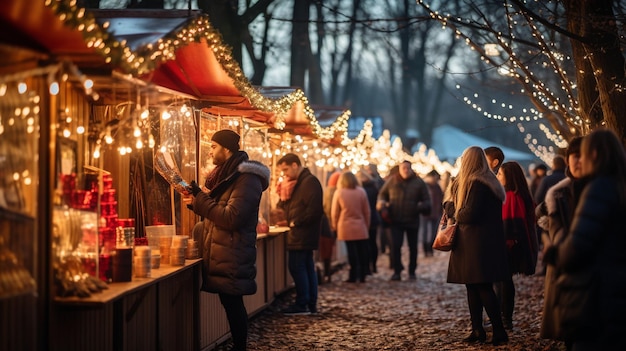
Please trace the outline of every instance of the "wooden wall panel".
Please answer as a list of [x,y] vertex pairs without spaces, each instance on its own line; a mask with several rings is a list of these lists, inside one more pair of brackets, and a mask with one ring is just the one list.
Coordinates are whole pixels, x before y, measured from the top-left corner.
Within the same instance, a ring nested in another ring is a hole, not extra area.
[[0,350],[36,350],[35,340],[34,338],[36,322],[35,301],[36,297],[29,295],[24,295],[19,297],[0,299]]
[[121,320],[115,322],[123,324],[121,340],[123,350],[150,351],[157,350],[157,336],[156,338],[158,313],[155,307],[157,304],[157,285],[151,285],[137,292],[125,296],[121,301],[115,304],[122,307],[122,312],[117,315]]
[[97,306],[64,306],[54,305],[52,309],[52,314],[50,324],[50,350],[69,351],[80,351],[88,349],[94,351],[112,351],[117,349],[114,346],[113,329],[114,313],[112,304]]
[[194,339],[195,335],[194,324],[194,313],[197,306],[194,306],[194,294],[196,294],[192,287],[194,286],[194,270],[187,270],[160,283],[159,284],[159,303],[158,330],[159,350],[168,351],[192,351],[194,348]]

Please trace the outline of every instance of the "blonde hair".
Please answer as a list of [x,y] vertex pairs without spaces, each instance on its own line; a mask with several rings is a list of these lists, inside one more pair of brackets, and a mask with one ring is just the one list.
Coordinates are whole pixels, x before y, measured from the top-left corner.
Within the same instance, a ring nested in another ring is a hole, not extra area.
[[354,174],[350,171],[346,171],[341,174],[338,181],[338,188],[354,189],[355,188],[360,184],[358,180]]
[[460,209],[464,207],[472,182],[478,178],[482,178],[486,179],[490,177],[495,177],[489,166],[483,149],[476,146],[471,146],[464,151],[461,157],[461,163],[459,171],[456,178],[456,187],[453,187],[453,197],[455,209],[455,218],[456,218]]

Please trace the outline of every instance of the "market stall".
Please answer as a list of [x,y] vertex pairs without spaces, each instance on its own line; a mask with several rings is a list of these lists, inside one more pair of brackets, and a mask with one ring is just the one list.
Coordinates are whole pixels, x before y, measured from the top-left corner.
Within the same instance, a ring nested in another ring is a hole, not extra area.
[[[284,128],[285,118],[311,109],[299,89],[278,98],[265,96],[247,83],[205,18],[189,12],[171,12],[152,20],[138,12],[93,14],[68,1],[55,1],[28,7],[9,1],[0,1],[2,20],[0,48],[3,55],[0,76],[0,160],[3,172],[0,187],[0,250],[11,265],[3,264],[0,275],[9,282],[0,292],[1,321],[0,342],[1,349],[97,350],[152,349],[205,349],[229,335],[225,316],[216,295],[198,293],[199,263],[190,231],[197,220],[160,166],[175,167],[182,180],[201,179],[209,162],[205,148],[212,132],[225,127],[237,130],[243,136],[242,148],[252,156],[271,165],[275,154],[271,148],[271,129]],[[245,298],[249,313],[257,313],[290,285],[285,263],[285,228],[273,226],[260,232],[258,244],[259,293]],[[188,29],[206,29],[206,36],[186,44]],[[269,192],[262,201],[261,219],[269,222]],[[188,59],[191,54],[206,54],[204,64]],[[179,79],[184,76],[212,82],[202,85]],[[174,248],[184,248],[182,237],[188,249],[174,261]],[[128,22],[135,31],[126,31]]]

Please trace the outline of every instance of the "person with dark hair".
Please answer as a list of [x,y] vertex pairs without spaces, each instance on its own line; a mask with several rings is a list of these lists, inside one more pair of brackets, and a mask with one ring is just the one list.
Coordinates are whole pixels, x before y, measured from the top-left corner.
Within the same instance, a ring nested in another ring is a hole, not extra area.
[[443,191],[439,184],[440,176],[436,170],[431,170],[426,176],[424,180],[429,189],[431,200],[431,212],[427,215],[423,215],[422,228],[423,237],[422,240],[424,255],[427,257],[433,256],[433,250],[432,246],[437,232],[439,223],[442,215]]
[[[234,345],[233,350],[247,350],[248,318],[242,295],[252,295],[257,291],[256,278],[256,253],[257,229],[259,206],[262,193],[269,186],[270,172],[269,168],[258,162],[249,160],[247,152],[239,150],[239,134],[230,130],[221,130],[214,133],[210,149],[210,153],[216,168],[208,175],[205,185],[209,192],[202,190],[196,182],[192,181],[188,190],[194,197],[190,208],[198,215],[204,218],[204,226],[197,225],[194,229],[195,235],[204,238],[202,247],[203,257],[201,290],[212,293],[217,293],[226,313]],[[198,235],[199,230],[204,232]]]
[[[539,164],[534,167],[529,186],[531,194],[534,196],[542,180],[547,174],[547,169],[548,169],[546,165],[542,163],[543,164]],[[537,201],[534,202],[538,203]]]
[[[559,244],[564,240],[568,233],[576,207],[586,181],[582,176],[582,171],[580,163],[580,149],[583,137],[576,137],[570,140],[566,152],[566,159],[567,165],[566,178],[549,189],[546,194],[544,202],[538,204],[535,211],[538,224],[542,230],[541,238],[543,243],[543,252],[542,263],[545,270],[544,301],[540,332],[542,338],[559,340],[563,339],[560,334],[555,309],[557,304],[555,290],[555,286],[559,273],[555,266],[554,257]],[[572,349],[570,340],[564,340],[568,350]]]
[[583,138],[580,158],[582,174],[588,181],[580,197],[568,235],[559,246],[555,261],[556,267],[561,273],[558,283],[556,312],[558,316],[560,334],[573,342],[572,350],[626,350],[626,340],[624,333],[626,326],[626,261],[624,257],[624,247],[626,247],[626,237],[623,224],[621,220],[626,212],[626,152],[621,140],[613,131],[601,127]]
[[387,180],[378,194],[377,209],[387,208],[390,212],[390,223],[392,240],[391,247],[392,253],[391,257],[394,272],[391,278],[392,281],[401,281],[401,273],[404,268],[402,262],[401,251],[403,244],[405,232],[409,248],[409,257],[408,276],[410,280],[416,280],[417,259],[418,251],[418,233],[420,221],[420,214],[430,213],[431,207],[431,199],[425,182],[412,170],[410,161],[403,161],[399,166],[398,174]]
[[[329,283],[334,272],[331,266],[331,262],[336,242],[336,231],[331,228],[331,223],[330,223],[333,195],[337,188],[337,184],[341,173],[340,171],[335,171],[328,177],[326,188],[323,194],[323,205],[325,220],[323,216],[323,222],[325,221],[328,223],[322,223],[322,229],[320,237],[319,251],[319,255],[323,265],[324,273],[324,280]],[[325,224],[329,228],[323,228]],[[329,233],[325,233],[325,229],[327,229]]]
[[502,205],[505,199],[505,191],[488,165],[484,152],[479,146],[468,147],[463,153],[461,165],[458,174],[444,196],[444,210],[449,218],[457,223],[455,246],[450,253],[447,279],[449,283],[465,284],[471,321],[472,333],[462,341],[470,343],[486,342],[486,334],[483,326],[482,313],[484,308],[491,321],[493,331],[492,344],[497,346],[508,342],[508,336],[502,322],[500,306],[494,290],[494,283],[510,278],[507,261],[507,257],[502,218]]
[[283,208],[289,229],[287,237],[288,263],[288,269],[294,281],[296,292],[295,303],[283,310],[283,314],[294,315],[317,313],[318,284],[313,252],[318,249],[323,215],[323,190],[320,182],[307,168],[303,167],[299,157],[291,152],[277,160],[277,167],[287,180],[296,180],[290,198],[286,201],[279,202],[278,206]]
[[[381,228],[380,247],[381,253],[388,252],[389,256],[389,268],[393,270],[392,248],[392,244],[390,222],[391,221],[389,207],[387,206],[380,206],[377,199],[377,206],[376,208],[381,218]],[[382,180],[381,185],[379,189],[382,189],[382,185],[387,181],[398,174],[399,170],[399,166],[395,165],[390,169],[388,174]]]
[[491,146],[484,149],[485,155],[490,168],[496,175],[500,167],[501,167],[505,157],[503,151],[499,147]]
[[513,329],[512,320],[515,302],[515,288],[512,275],[517,273],[527,275],[534,274],[537,261],[538,248],[537,237],[535,230],[535,208],[522,167],[516,162],[505,162],[498,172],[497,177],[506,192],[506,197],[502,210],[502,216],[511,276],[500,283],[500,298],[504,328]]
[[549,188],[553,186],[565,178],[566,161],[564,157],[560,155],[555,155],[552,161],[552,173],[544,177],[541,181],[535,193],[533,193],[535,202],[540,203],[544,201],[545,195]]
[[367,274],[377,273],[378,248],[377,239],[381,221],[379,213],[376,210],[376,204],[378,193],[380,188],[377,179],[373,177],[371,173],[364,168],[357,173],[358,179],[360,182],[367,195],[368,202],[370,207],[370,218],[368,232],[368,267],[369,269]]

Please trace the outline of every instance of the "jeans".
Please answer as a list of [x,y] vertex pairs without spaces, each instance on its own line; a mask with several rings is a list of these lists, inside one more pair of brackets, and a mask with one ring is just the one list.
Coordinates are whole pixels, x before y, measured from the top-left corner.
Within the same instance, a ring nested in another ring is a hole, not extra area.
[[313,250],[288,250],[288,267],[295,284],[296,296],[295,304],[301,307],[311,306],[315,307],[317,303],[318,293],[318,284],[313,255]]
[[418,232],[419,226],[414,228],[402,226],[392,225],[391,229],[392,241],[392,254],[391,256],[393,268],[395,274],[400,274],[403,269],[401,254],[401,249],[403,245],[404,235],[406,233],[409,249],[409,268],[408,272],[410,275],[414,275],[417,267],[418,239]]
[[219,297],[220,301],[224,308],[226,313],[233,341],[233,350],[241,351],[245,351],[247,347],[248,325],[248,318],[246,309],[243,300],[243,296],[239,295],[232,295],[219,293]]

